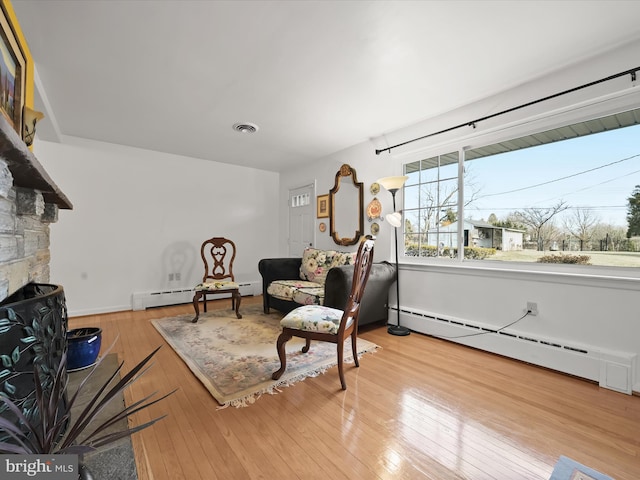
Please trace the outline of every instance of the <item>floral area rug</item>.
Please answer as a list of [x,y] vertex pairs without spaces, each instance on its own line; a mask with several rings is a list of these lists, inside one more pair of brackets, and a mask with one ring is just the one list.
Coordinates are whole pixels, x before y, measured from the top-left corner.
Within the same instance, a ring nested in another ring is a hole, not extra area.
[[[309,353],[300,353],[305,341],[294,337],[286,343],[287,369],[278,381],[271,380],[272,373],[281,367],[276,350],[276,340],[281,332],[280,321],[282,314],[273,311],[268,315],[263,313],[261,305],[254,304],[241,308],[242,319],[237,319],[232,309],[217,310],[202,314],[196,324],[191,323],[194,314],[151,320],[154,326],[209,391],[221,406],[245,407],[253,403],[264,393],[273,394],[280,392],[280,387],[289,386],[298,381],[323,373],[329,368],[337,364],[336,344],[313,341]],[[359,356],[366,352],[374,352],[379,346],[358,337],[357,343]],[[345,343],[345,363],[353,363],[351,342],[350,338]],[[336,369],[336,386],[340,385]]]

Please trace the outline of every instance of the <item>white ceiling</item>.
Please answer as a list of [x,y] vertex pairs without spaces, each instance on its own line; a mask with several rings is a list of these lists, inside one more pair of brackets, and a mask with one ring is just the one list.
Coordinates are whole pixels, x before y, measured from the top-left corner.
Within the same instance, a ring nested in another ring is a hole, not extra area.
[[[257,1],[15,0],[11,1],[35,61],[39,88],[36,105],[48,115],[37,128],[40,139],[58,141],[67,135],[268,170],[283,171],[485,97],[639,38],[640,1],[321,1]],[[241,134],[231,130],[235,122],[254,122],[261,128],[256,134]]]

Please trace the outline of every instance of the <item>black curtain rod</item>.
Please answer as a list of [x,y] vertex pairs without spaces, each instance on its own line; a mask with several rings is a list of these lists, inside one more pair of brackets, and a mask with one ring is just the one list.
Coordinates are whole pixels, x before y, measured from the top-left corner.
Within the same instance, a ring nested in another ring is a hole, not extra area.
[[617,78],[627,75],[631,75],[631,80],[636,82],[636,72],[640,71],[640,66],[635,68],[631,69],[585,84],[554,94],[496,113],[467,122],[410,140],[382,149],[376,149],[376,155],[386,151],[390,151],[395,148],[424,139],[451,131],[466,126],[472,126],[474,129],[476,123],[486,120],[508,113],[527,107],[567,94],[592,86]]

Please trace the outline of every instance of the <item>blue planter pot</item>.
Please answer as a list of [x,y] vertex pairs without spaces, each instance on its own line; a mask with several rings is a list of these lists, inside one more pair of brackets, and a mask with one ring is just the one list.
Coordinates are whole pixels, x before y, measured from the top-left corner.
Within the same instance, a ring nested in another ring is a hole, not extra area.
[[67,334],[68,349],[67,354],[67,371],[78,370],[89,367],[96,362],[101,346],[101,329],[91,327],[69,330]]

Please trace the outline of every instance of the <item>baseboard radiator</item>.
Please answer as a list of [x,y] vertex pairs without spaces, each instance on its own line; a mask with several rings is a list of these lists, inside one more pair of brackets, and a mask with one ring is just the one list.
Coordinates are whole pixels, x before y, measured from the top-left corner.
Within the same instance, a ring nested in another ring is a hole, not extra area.
[[[144,310],[148,308],[183,304],[192,302],[194,294],[194,287],[188,288],[172,288],[149,292],[136,292],[132,294],[132,310]],[[243,296],[254,296],[256,291],[261,292],[262,287],[261,282],[238,282],[240,287],[240,294]],[[208,296],[209,299],[230,297],[230,294],[220,294],[213,296]]]
[[[564,340],[552,339],[523,333],[514,327],[497,332],[496,327],[472,321],[442,317],[425,311],[401,309],[401,324],[414,331],[441,338],[530,363],[598,382],[601,387],[628,394],[640,391],[640,385],[634,385],[636,362],[636,354],[627,352],[611,351],[591,345],[577,344]],[[389,314],[390,323],[395,324],[397,320],[397,309],[390,307]]]

